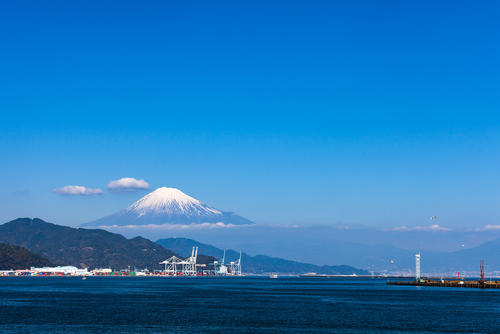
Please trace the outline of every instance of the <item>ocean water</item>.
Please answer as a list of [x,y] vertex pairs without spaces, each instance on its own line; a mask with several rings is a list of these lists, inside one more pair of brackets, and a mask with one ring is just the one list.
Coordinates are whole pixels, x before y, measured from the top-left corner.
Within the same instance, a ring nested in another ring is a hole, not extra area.
[[346,278],[308,278],[286,277],[275,279],[256,277],[230,278],[167,278],[89,277],[86,281],[80,278],[50,277],[33,277],[29,278],[0,278],[0,332],[5,333],[219,333],[227,332],[236,333],[500,333],[500,290],[446,289],[439,288],[387,286],[384,279]]

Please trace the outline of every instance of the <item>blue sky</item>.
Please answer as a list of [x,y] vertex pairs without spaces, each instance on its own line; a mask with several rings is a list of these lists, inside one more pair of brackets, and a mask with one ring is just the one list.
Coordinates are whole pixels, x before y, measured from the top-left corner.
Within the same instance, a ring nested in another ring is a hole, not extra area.
[[[500,140],[499,5],[493,1],[350,2],[304,1],[201,2],[175,3],[162,1],[28,2],[3,3],[0,17],[0,128],[1,222],[21,216],[36,216],[61,224],[76,225],[112,213],[144,195],[148,191],[115,194],[105,190],[107,182],[123,177],[145,179],[152,187],[172,186],[223,210],[234,211],[260,224],[360,224],[375,227],[428,224],[428,216],[437,215],[442,225],[465,228],[500,223]],[[104,194],[92,196],[59,196],[51,190],[68,184],[104,189]]]

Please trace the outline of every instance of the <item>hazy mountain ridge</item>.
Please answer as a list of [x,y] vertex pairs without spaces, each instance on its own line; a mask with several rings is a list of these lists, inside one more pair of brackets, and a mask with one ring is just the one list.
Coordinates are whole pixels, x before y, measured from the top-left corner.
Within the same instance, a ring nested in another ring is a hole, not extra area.
[[[310,227],[288,228],[255,225],[250,228],[198,231],[176,231],[176,236],[197,240],[203,240],[212,245],[227,245],[228,248],[245,250],[250,256],[260,254],[278,258],[293,259],[298,262],[322,265],[335,265],[339,263],[346,263],[355,267],[377,272],[410,273],[415,271],[415,254],[419,251],[422,255],[422,272],[443,273],[453,273],[467,271],[479,272],[479,260],[484,259],[487,272],[500,271],[500,238],[494,233],[472,231],[467,240],[466,232],[416,232],[374,231],[370,240],[370,229],[356,230],[346,230],[333,227]],[[456,244],[453,251],[438,251],[438,245],[431,249],[424,247],[430,242],[440,242],[446,243],[445,249],[450,249]],[[412,243],[407,242],[407,248],[396,247],[414,236],[417,240]],[[153,240],[161,238],[150,235]]]
[[143,197],[126,208],[116,213],[82,225],[80,226],[93,226],[97,227],[102,226],[153,225],[176,224],[181,224],[188,225],[193,224],[210,223],[214,224],[219,223],[230,225],[237,225],[254,224],[249,220],[237,215],[232,212],[224,212],[205,204],[175,188],[161,187]]
[[484,260],[486,271],[490,273],[494,271],[500,273],[500,238],[475,247],[448,253],[427,253],[423,252],[422,257],[423,268],[426,269],[435,270],[439,268],[447,268],[448,271],[479,271],[480,260]]
[[[331,274],[350,275],[354,274],[361,275],[366,275],[370,273],[366,270],[360,269],[347,265],[321,266],[262,255],[250,256],[246,253],[242,253],[242,260],[243,272],[250,273],[260,274],[273,272],[287,274],[298,274],[310,272],[315,272],[319,274]],[[157,240],[157,243],[174,251],[182,255],[187,255],[193,246],[199,247],[199,251],[217,258],[220,260],[223,256],[224,252],[222,249],[187,238],[169,238]],[[240,255],[239,251],[231,250],[226,250],[226,264],[232,261],[236,261]]]

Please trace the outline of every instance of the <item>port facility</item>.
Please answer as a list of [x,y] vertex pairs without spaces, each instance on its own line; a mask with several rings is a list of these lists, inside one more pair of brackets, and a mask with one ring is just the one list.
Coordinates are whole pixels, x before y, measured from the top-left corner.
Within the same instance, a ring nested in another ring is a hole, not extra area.
[[115,271],[109,268],[100,268],[89,271],[86,267],[82,269],[72,266],[40,267],[31,267],[30,269],[14,270],[4,270],[0,271],[0,277],[11,276],[85,276],[147,276],[170,277],[187,277],[210,276],[214,277],[227,276],[242,276],[241,253],[239,259],[226,264],[225,253],[221,261],[215,261],[209,265],[197,263],[198,247],[193,247],[191,255],[184,259],[174,256],[160,263],[164,265],[164,270],[158,270],[150,271],[146,269],[142,270],[133,270],[127,269]]
[[448,279],[443,278],[439,279],[435,278],[427,278],[421,277],[421,254],[417,253],[415,256],[415,275],[414,279],[403,281],[387,281],[387,285],[414,286],[441,287],[466,288],[493,289],[500,289],[500,281],[486,280],[484,262],[480,260],[480,275],[479,279],[465,279],[464,277],[460,277],[460,272],[456,279]]

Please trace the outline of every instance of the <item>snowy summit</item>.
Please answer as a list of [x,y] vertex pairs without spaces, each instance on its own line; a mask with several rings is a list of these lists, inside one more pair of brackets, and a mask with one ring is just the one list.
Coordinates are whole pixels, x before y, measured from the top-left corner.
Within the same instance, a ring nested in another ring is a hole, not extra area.
[[175,188],[161,187],[148,194],[121,211],[114,214],[83,225],[81,226],[114,226],[137,225],[193,224],[210,223],[219,223],[236,225],[249,224],[254,223],[231,212],[224,212],[214,208],[184,193],[180,190]]
[[200,202],[192,197],[187,195],[178,189],[174,188],[161,187],[150,193],[131,205],[126,209],[127,211],[136,212],[141,216],[151,213],[158,214],[185,214],[190,215],[194,214],[203,215],[219,215],[223,213]]

